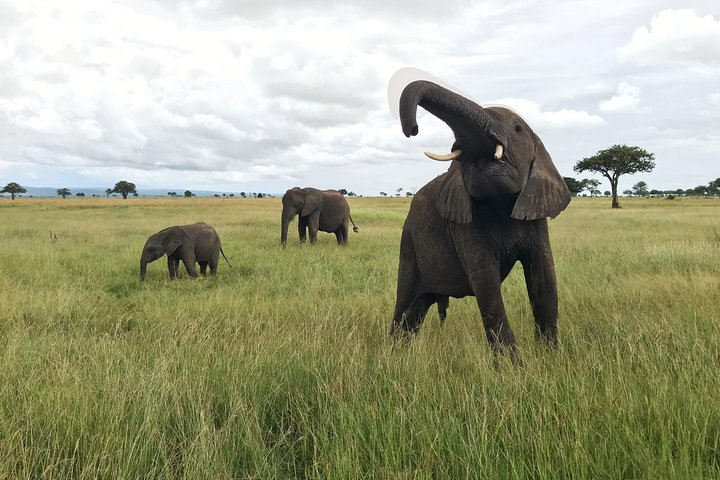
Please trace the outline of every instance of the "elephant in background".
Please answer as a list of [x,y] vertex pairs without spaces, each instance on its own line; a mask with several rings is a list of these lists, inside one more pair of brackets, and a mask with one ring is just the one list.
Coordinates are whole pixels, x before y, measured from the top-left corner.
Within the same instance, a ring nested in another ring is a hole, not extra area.
[[349,222],[353,224],[353,230],[356,234],[359,230],[352,219],[349,206],[344,196],[336,190],[320,190],[313,188],[303,188],[295,187],[286,191],[282,199],[283,207],[281,221],[281,245],[286,246],[288,227],[294,216],[298,215],[298,229],[300,242],[306,242],[306,231],[309,232],[310,243],[314,245],[317,241],[317,232],[322,231],[335,234],[339,245],[346,245],[348,241]]
[[213,227],[203,222],[195,223],[196,224],[169,227],[150,236],[147,240],[143,248],[140,261],[140,279],[144,280],[147,264],[167,254],[168,268],[170,279],[174,279],[178,277],[179,263],[182,261],[188,274],[195,279],[198,275],[195,266],[196,261],[200,266],[201,275],[205,276],[208,265],[212,276],[216,275],[220,253],[230,265],[222,249],[219,236]]
[[558,343],[558,303],[556,279],[548,232],[547,217],[555,217],[569,204],[569,191],[540,139],[520,116],[507,108],[497,107],[486,108],[433,82],[416,80],[405,87],[400,97],[400,118],[403,132],[407,138],[418,134],[416,115],[418,105],[442,120],[452,129],[455,139],[450,155],[425,154],[433,160],[451,161],[448,171],[425,185],[414,197],[402,231],[396,302],[390,333],[396,338],[410,338],[419,331],[429,307],[437,302],[440,316],[444,319],[449,297],[475,296],[481,315],[487,339],[494,353],[506,351],[516,360],[516,340],[507,318],[501,294],[501,284],[518,260],[522,265],[535,323],[536,338],[556,347]]

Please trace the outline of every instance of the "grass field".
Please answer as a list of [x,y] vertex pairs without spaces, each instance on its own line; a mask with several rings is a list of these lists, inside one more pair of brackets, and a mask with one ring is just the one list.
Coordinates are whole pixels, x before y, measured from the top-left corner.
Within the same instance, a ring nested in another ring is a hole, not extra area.
[[[400,233],[409,199],[350,199],[354,218],[360,229],[346,248],[336,247],[334,235],[321,234],[317,247],[299,246],[293,223],[287,249],[280,249],[280,199],[107,199],[3,199],[0,203],[0,478],[320,478],[324,479],[509,478],[720,478],[720,199],[625,199],[621,210],[610,210],[608,199],[574,199],[568,210],[550,223],[560,294],[561,351],[552,353],[534,345],[532,319],[519,264],[503,285],[505,304],[525,362],[519,367],[493,365],[474,299],[451,300],[447,321],[442,327],[433,308],[417,340],[409,347],[394,347],[386,334],[394,303]],[[150,265],[145,283],[138,280],[140,251],[147,236],[167,226],[203,220],[217,227],[233,269],[222,262],[216,278],[168,280],[164,258]]]

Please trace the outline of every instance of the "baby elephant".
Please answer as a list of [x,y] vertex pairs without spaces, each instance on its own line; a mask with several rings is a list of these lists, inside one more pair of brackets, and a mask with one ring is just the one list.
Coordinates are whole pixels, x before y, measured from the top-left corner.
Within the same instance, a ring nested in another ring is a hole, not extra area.
[[171,279],[177,278],[180,260],[182,260],[189,275],[194,278],[198,276],[194,263],[199,263],[202,275],[206,275],[206,270],[209,264],[211,276],[216,274],[220,253],[230,265],[221,247],[220,239],[214,228],[203,222],[190,225],[176,226],[170,227],[150,236],[146,242],[142,252],[140,263],[140,279],[144,280],[147,264],[156,260],[166,254],[168,258],[168,270]]

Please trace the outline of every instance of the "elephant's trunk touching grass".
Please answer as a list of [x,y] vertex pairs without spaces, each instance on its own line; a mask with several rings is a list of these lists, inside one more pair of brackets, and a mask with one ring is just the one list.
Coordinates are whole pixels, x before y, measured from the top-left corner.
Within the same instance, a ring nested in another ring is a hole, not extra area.
[[141,259],[140,264],[140,281],[144,280],[146,272],[146,268],[148,263],[147,257],[146,259],[144,255]]
[[281,221],[281,245],[284,247],[286,243],[287,239],[288,230],[289,224],[295,214],[291,211],[287,212],[283,210]]

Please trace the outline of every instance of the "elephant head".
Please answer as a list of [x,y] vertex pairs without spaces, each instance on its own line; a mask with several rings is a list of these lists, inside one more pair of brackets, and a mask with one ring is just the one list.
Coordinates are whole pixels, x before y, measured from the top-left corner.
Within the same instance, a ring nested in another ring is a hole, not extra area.
[[140,279],[143,281],[146,273],[147,264],[152,262],[160,258],[166,254],[170,257],[182,244],[185,236],[181,229],[177,227],[171,227],[150,236],[143,247],[140,263]]
[[302,189],[298,187],[287,190],[282,199],[283,208],[281,222],[281,244],[285,246],[287,239],[288,225],[297,214],[303,217],[309,215],[313,212],[321,207],[323,199],[321,192],[314,189]]
[[435,160],[452,162],[437,198],[437,206],[441,216],[458,223],[472,222],[473,199],[481,200],[502,197],[515,198],[511,217],[520,220],[531,220],[557,216],[570,202],[569,191],[540,139],[520,116],[507,108],[497,107],[484,108],[470,100],[430,81],[418,80],[407,85],[400,96],[400,117],[403,133],[408,137],[418,135],[416,115],[418,105],[442,120],[453,130],[455,141],[449,155],[438,155],[426,152],[427,156]]

